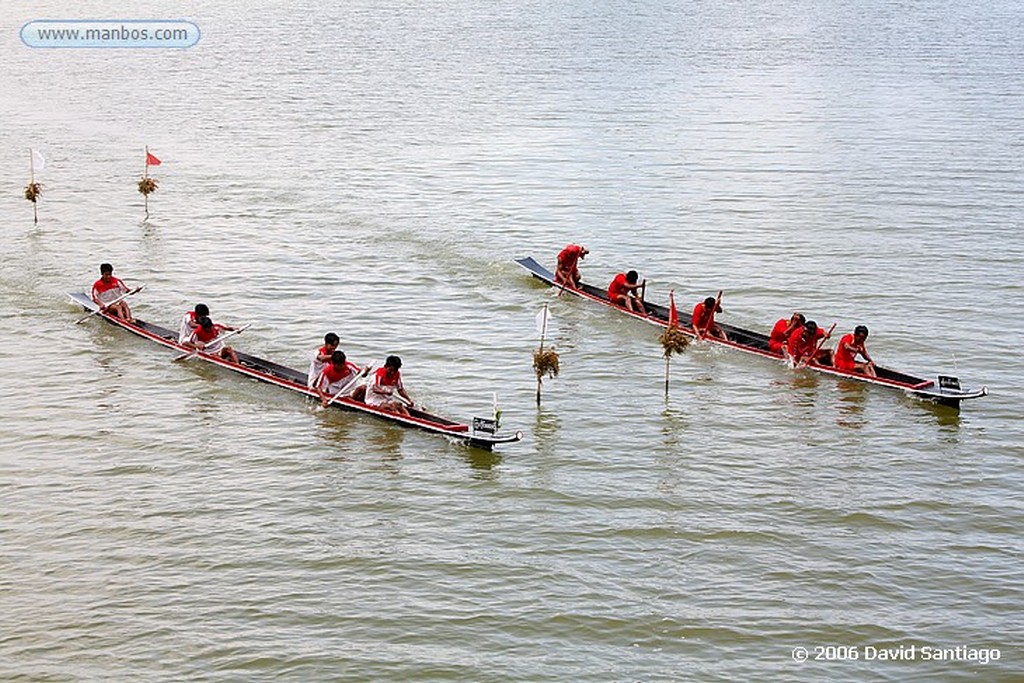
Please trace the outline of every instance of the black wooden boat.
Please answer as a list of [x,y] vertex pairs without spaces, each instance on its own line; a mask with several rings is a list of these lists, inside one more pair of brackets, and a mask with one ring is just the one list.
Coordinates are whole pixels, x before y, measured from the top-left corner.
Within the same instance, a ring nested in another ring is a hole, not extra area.
[[[939,375],[933,380],[923,378],[875,365],[877,377],[873,378],[862,374],[838,370],[830,366],[810,363],[803,367],[822,373],[853,380],[900,390],[918,398],[958,409],[961,401],[985,396],[989,393],[987,387],[975,390],[961,388],[958,377]],[[782,354],[771,352],[768,347],[769,335],[715,321],[728,334],[728,340],[706,337],[707,342],[785,362]],[[634,318],[658,326],[667,327],[669,314],[668,307],[644,301],[648,315],[636,313],[612,303],[608,298],[606,290],[582,282],[579,288],[565,287],[564,291],[602,304]],[[562,289],[562,285],[555,283],[553,273],[530,257],[515,260],[536,278],[551,286]],[[690,325],[681,323],[679,329],[691,337],[696,337]],[[690,314],[684,313],[681,318],[688,321]]]
[[[346,410],[362,412],[405,427],[413,427],[429,432],[441,435],[470,446],[490,450],[497,444],[516,442],[523,438],[521,430],[511,434],[498,434],[493,420],[474,417],[473,424],[467,424],[412,408],[408,417],[391,413],[350,398],[339,398],[330,405]],[[239,364],[234,363],[218,356],[197,352],[194,357],[261,381],[276,385],[319,400],[317,393],[306,386],[307,373],[238,351]],[[105,313],[96,313],[112,324],[167,347],[186,353],[193,351],[178,343],[178,333],[136,318],[134,324]],[[69,293],[70,299],[90,311],[96,311],[98,307],[85,293]]]

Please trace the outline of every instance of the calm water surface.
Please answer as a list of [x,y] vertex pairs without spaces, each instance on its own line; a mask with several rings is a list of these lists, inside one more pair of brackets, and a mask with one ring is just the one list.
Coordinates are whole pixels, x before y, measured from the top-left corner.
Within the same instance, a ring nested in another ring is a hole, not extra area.
[[[0,45],[0,302],[6,317],[0,371],[0,680],[129,680],[804,681],[1021,681],[1024,495],[1021,359],[1024,178],[1024,13],[1017,2],[715,3],[277,3],[9,2]],[[487,454],[355,415],[317,410],[293,395],[200,365],[170,364],[171,354],[95,320],[79,326],[64,293],[89,287],[102,260],[145,290],[133,303],[139,317],[170,326],[199,299],[225,322],[255,322],[236,346],[300,367],[327,330],[339,331],[350,356],[363,363],[399,352],[411,393],[436,411],[462,418],[488,413],[496,390],[507,427],[526,431],[525,441]],[[584,277],[601,284],[626,267],[641,270],[656,301],[673,287],[684,306],[724,288],[725,321],[765,329],[795,308],[840,331],[867,322],[876,360],[917,374],[954,373],[993,392],[956,415],[887,391],[810,375],[719,349],[694,346],[673,362],[671,398],[665,400],[658,331],[536,285],[511,260],[529,254],[548,262],[570,240],[590,246]],[[204,30],[192,50],[28,50],[16,34],[32,18],[189,18]],[[548,301],[563,372],[533,405],[534,315]],[[38,227],[22,197],[30,146],[47,156]],[[148,221],[135,188],[147,143],[163,161]],[[999,649],[999,661],[924,661],[922,646]],[[869,660],[870,648],[918,648],[914,661]],[[816,646],[854,647],[858,660],[814,661]]]

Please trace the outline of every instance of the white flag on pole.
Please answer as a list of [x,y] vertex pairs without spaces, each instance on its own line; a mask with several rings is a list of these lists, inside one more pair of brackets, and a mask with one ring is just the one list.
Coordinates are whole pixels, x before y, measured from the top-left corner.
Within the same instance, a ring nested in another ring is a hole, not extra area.
[[41,153],[35,149],[31,149],[31,151],[33,162],[34,172],[41,173],[45,168],[46,163],[45,159]]
[[551,318],[547,305],[536,315],[536,329],[538,334],[545,335],[550,322]]

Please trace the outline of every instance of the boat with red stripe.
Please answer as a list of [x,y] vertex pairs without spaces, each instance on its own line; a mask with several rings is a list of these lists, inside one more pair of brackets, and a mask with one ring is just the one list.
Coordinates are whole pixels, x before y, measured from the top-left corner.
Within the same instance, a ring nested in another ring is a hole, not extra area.
[[[240,374],[320,400],[318,394],[306,385],[307,373],[242,352],[237,352],[239,363],[234,363],[217,355],[200,352],[178,343],[178,333],[136,318],[134,322],[128,322],[103,311],[95,314],[110,323],[156,343]],[[348,397],[339,397],[332,401],[331,406],[372,415],[386,421],[440,435],[473,447],[492,450],[495,445],[515,442],[523,439],[523,433],[499,434],[495,420],[475,417],[471,423],[460,422],[410,407],[408,416],[388,412]],[[87,310],[96,312],[98,307],[86,293],[69,293],[70,298]]]
[[[904,391],[908,394],[927,401],[959,409],[961,401],[978,398],[988,395],[988,388],[983,386],[979,389],[962,389],[958,377],[939,375],[934,379],[924,378],[875,365],[877,377],[842,370],[812,362],[802,367],[821,373]],[[604,289],[584,283],[577,288],[555,283],[554,274],[531,257],[515,260],[534,277],[548,285],[609,307],[621,313],[650,324],[668,328],[669,312],[668,307],[644,301],[647,315],[628,310],[611,302]],[[716,321],[727,336],[725,340],[705,335],[704,340],[710,343],[784,362],[782,354],[770,351],[768,345],[769,335]],[[680,324],[679,329],[690,337],[697,337],[689,325]]]

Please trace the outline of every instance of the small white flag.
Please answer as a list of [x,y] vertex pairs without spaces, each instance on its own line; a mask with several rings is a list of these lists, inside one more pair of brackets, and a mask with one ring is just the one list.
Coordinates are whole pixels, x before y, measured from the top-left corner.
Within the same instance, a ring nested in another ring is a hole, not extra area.
[[33,162],[33,169],[35,173],[41,173],[45,168],[46,163],[45,159],[41,153],[35,149],[31,149],[31,154]]
[[542,335],[546,334],[547,328],[551,319],[547,306],[545,305],[543,309],[536,315],[536,328],[538,333]]

